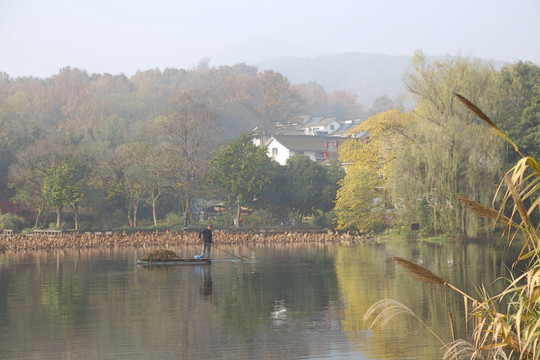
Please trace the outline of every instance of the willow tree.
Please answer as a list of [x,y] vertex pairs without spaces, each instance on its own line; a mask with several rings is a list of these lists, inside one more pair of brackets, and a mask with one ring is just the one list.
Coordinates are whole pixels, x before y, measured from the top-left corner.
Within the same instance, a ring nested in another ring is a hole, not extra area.
[[391,204],[388,194],[389,169],[398,149],[404,141],[403,137],[411,119],[410,115],[402,113],[398,110],[389,110],[383,113],[376,114],[364,121],[352,131],[356,133],[364,131],[369,134],[369,140],[365,141],[353,138],[344,143],[339,154],[339,158],[347,170],[345,177],[339,182],[340,186],[338,190],[335,210],[337,218],[337,228],[342,230],[353,229],[364,231],[379,230],[389,221]]
[[463,204],[455,198],[456,193],[481,203],[489,202],[495,193],[502,171],[502,160],[499,150],[502,145],[501,141],[494,140],[476,116],[464,109],[456,99],[454,93],[461,93],[483,108],[490,110],[489,102],[496,94],[496,71],[489,65],[475,60],[471,61],[463,58],[448,58],[440,62],[428,62],[421,52],[417,52],[413,58],[414,70],[406,79],[408,89],[417,103],[415,114],[417,120],[413,140],[404,143],[391,169],[392,174],[390,186],[393,200],[399,210],[403,222],[420,222],[423,230],[430,233],[448,233],[475,237],[479,235],[485,221],[467,216]]

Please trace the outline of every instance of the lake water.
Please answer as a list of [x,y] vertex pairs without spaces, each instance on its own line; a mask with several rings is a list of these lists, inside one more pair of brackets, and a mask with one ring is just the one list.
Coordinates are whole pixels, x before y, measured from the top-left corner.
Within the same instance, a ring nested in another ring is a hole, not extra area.
[[[187,266],[139,267],[135,261],[149,251],[142,249],[40,251],[0,254],[0,358],[9,359],[430,359],[442,358],[442,345],[412,317],[398,316],[385,327],[371,329],[363,320],[366,309],[382,298],[395,299],[407,305],[448,342],[451,338],[447,315],[452,312],[458,332],[465,332],[462,298],[451,292],[416,280],[389,260],[389,256],[399,256],[417,262],[465,291],[476,294],[473,286],[483,284],[493,289],[502,288],[503,282],[491,284],[494,280],[507,274],[505,268],[514,259],[501,248],[473,245],[435,245],[395,243],[342,246],[310,246],[302,245],[243,247],[225,247],[221,250],[213,249],[214,262],[210,265]],[[200,248],[171,248],[180,256],[192,257]],[[232,255],[246,256],[248,261],[238,261]]]

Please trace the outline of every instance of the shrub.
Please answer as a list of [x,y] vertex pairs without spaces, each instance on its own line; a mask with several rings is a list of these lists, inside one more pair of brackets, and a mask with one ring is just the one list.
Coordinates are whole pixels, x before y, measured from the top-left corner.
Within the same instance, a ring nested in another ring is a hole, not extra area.
[[249,214],[244,215],[246,216],[242,216],[244,220],[244,226],[251,227],[263,227],[267,225],[267,221],[268,215],[265,211],[259,210]]
[[334,229],[333,224],[333,220],[336,216],[334,211],[332,211],[325,213],[321,213],[317,215],[312,217],[310,220],[310,225],[316,227]]
[[11,230],[18,233],[23,229],[23,227],[27,225],[27,221],[25,221],[22,217],[15,215],[11,213],[7,213],[0,215],[0,230],[6,229]]
[[174,212],[170,212],[168,213],[167,213],[164,220],[164,224],[167,226],[171,226],[183,224],[183,217],[181,217],[178,213]]
[[214,227],[223,228],[228,228],[233,226],[233,221],[234,215],[230,213],[224,213],[224,214],[217,216],[212,222],[212,223]]

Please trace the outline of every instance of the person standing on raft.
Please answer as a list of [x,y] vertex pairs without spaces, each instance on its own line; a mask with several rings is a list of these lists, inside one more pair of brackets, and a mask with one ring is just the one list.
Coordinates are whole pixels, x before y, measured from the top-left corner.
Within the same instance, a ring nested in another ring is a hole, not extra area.
[[[200,240],[202,236],[203,243],[203,247],[202,256],[204,258],[210,258],[212,239],[212,226],[213,225],[209,224],[206,229],[202,230],[199,234],[199,238]],[[206,250],[208,250],[208,256],[206,257],[205,256]]]

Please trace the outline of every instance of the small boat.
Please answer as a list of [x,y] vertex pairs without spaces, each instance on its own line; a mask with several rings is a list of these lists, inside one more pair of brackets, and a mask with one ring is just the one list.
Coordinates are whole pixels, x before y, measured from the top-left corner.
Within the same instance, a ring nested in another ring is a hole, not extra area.
[[211,264],[211,258],[169,258],[165,259],[155,259],[151,260],[137,259],[137,265],[147,266],[164,265],[202,265]]

